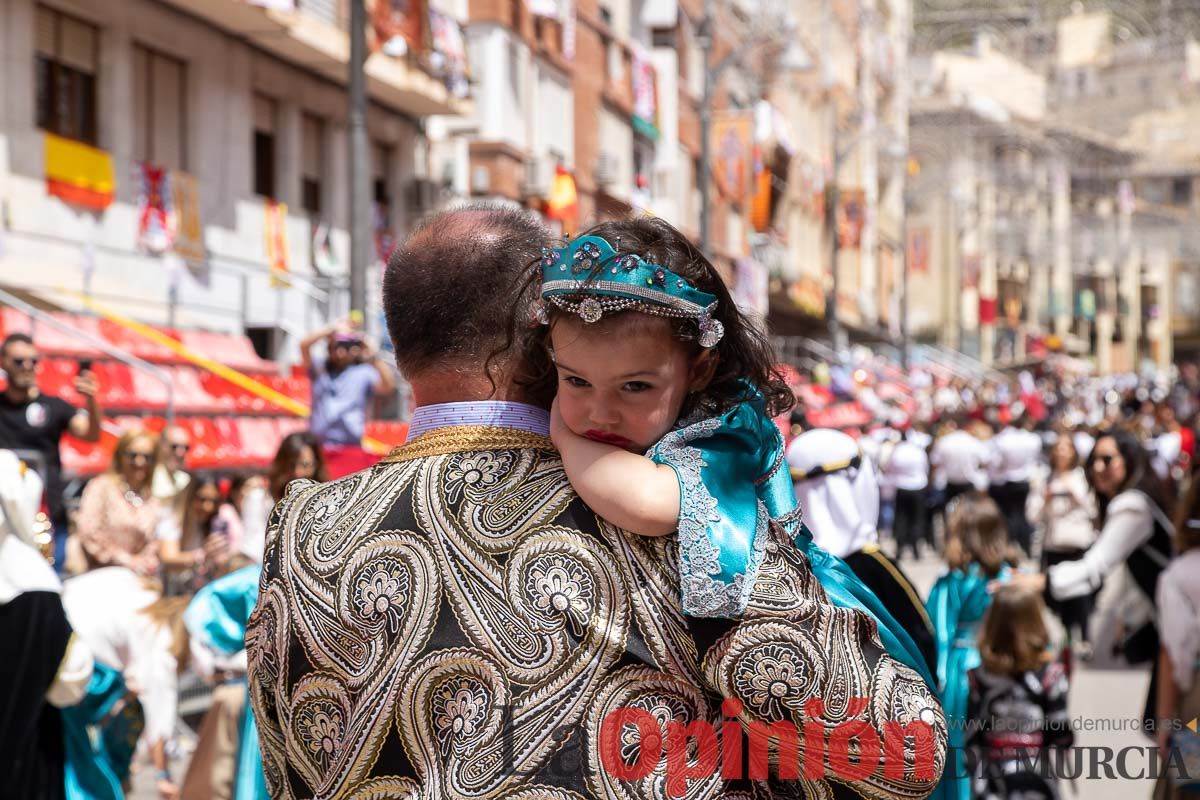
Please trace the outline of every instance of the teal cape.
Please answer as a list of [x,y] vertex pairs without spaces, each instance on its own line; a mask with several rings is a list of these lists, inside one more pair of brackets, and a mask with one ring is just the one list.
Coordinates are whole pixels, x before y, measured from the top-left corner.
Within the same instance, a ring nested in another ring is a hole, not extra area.
[[65,753],[65,789],[67,800],[121,800],[124,796],[122,784],[128,774],[135,748],[144,726],[141,704],[128,690],[120,671],[97,661],[84,698],[78,704],[61,710]]
[[[960,800],[967,800],[971,797],[970,784],[962,752],[965,742],[965,727],[969,689],[968,672],[981,664],[978,640],[979,628],[992,600],[987,588],[990,580],[977,564],[972,562],[965,571],[953,570],[941,575],[931,590],[926,605],[936,638],[938,687],[948,725],[950,751],[941,785],[948,788],[948,796]],[[1011,575],[1011,568],[1005,565],[996,578],[1005,582]]]
[[746,397],[720,416],[687,420],[652,447],[647,456],[657,463],[672,467],[679,478],[681,504],[678,530],[683,608],[691,616],[737,618],[743,614],[765,553],[768,523],[774,522],[784,528],[808,559],[814,574],[835,606],[863,611],[876,622],[884,649],[896,660],[914,669],[935,692],[936,683],[911,636],[899,625],[877,597],[841,559],[815,546],[811,533],[803,525],[789,471],[784,460],[784,442],[781,433],[766,411],[763,395],[748,383]]
[[[184,621],[189,633],[210,648],[225,655],[234,655],[245,648],[244,642],[247,623],[256,603],[261,566],[255,565],[236,571],[211,582],[197,592],[184,613]],[[248,696],[243,717],[234,788],[234,800],[266,800],[269,796],[266,786],[253,711]]]

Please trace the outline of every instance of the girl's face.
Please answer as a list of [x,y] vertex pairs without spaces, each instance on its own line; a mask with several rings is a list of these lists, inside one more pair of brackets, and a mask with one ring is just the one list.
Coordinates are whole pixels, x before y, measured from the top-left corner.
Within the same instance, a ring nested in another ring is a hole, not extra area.
[[193,498],[193,507],[198,519],[202,521],[207,521],[217,513],[220,502],[220,494],[217,486],[205,485],[197,490]]
[[1111,437],[1103,437],[1094,446],[1091,468],[1093,483],[1097,492],[1110,498],[1116,495],[1125,481],[1127,476],[1126,464],[1120,452],[1115,439]]
[[558,374],[558,407],[564,423],[573,433],[642,454],[675,426],[688,393],[705,388],[716,365],[711,355],[691,358],[685,345],[676,339],[667,319],[641,316],[637,321],[620,319],[616,324],[587,325],[573,316],[565,315],[554,323],[550,337]]
[[1055,471],[1066,471],[1075,457],[1075,451],[1073,443],[1069,440],[1069,434],[1062,434],[1056,442],[1052,450],[1052,466]]
[[293,472],[292,479],[310,479],[315,477],[317,468],[316,456],[311,447],[305,446],[301,451],[297,459]]

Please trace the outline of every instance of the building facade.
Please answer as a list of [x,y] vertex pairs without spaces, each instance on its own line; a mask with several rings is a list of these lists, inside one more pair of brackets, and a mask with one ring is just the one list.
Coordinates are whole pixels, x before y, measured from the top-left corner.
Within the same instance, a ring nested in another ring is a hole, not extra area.
[[[188,0],[3,0],[0,14],[0,285],[30,292],[41,302],[79,310],[88,299],[150,323],[250,332],[268,355],[286,357],[307,328],[344,309],[343,290],[349,257],[346,81],[349,53],[345,4],[332,0],[274,0],[270,3]],[[425,122],[446,115],[470,115],[459,24],[467,9],[450,5],[425,7],[411,19],[388,17],[381,3],[370,20],[367,74],[375,237],[381,256],[420,212],[432,163]]]

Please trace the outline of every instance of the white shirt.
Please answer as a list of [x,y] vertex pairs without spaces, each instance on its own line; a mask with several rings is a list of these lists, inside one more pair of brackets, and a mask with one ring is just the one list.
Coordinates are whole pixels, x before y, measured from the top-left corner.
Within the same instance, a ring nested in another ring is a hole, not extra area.
[[1186,693],[1192,686],[1200,657],[1200,549],[1192,549],[1175,558],[1161,575],[1157,589],[1157,605],[1159,616],[1161,642],[1170,655],[1176,684]]
[[945,435],[934,444],[931,456],[931,463],[936,467],[941,478],[947,483],[970,484],[980,490],[987,489],[988,479],[983,469],[988,460],[989,455],[987,446],[973,435],[964,431],[958,430]]
[[929,458],[924,448],[906,439],[895,446],[888,461],[886,474],[888,481],[898,489],[910,491],[919,491],[927,488],[929,472]]
[[1052,596],[1060,600],[1086,595],[1096,590],[1109,575],[1119,569],[1133,552],[1152,537],[1154,521],[1153,502],[1139,490],[1128,490],[1113,498],[1109,503],[1104,526],[1095,542],[1079,560],[1059,563],[1047,569],[1048,583]]
[[1042,518],[1046,528],[1044,547],[1047,551],[1086,550],[1096,541],[1096,533],[1093,521],[1095,510],[1083,468],[1077,467],[1069,472],[1052,475],[1048,483],[1049,502],[1042,508]]
[[1036,434],[1007,426],[991,441],[995,458],[995,478],[1003,482],[1012,483],[1026,483],[1030,481],[1040,461],[1042,452],[1042,439]]
[[159,599],[158,593],[144,587],[139,577],[124,567],[108,567],[89,572],[65,581],[62,592],[63,604],[74,632],[88,645],[97,660],[121,671],[131,689],[135,690],[142,704],[145,716],[145,735],[150,743],[169,738],[174,729],[177,700],[177,661],[171,653],[172,635],[168,627],[156,625],[140,611]]

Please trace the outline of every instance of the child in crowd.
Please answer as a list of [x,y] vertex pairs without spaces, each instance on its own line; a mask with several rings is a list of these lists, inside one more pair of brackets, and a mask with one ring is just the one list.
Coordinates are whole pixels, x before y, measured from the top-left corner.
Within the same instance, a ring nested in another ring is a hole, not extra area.
[[1044,618],[1045,606],[1039,593],[1027,587],[1010,584],[997,588],[983,623],[979,644],[982,665],[969,672],[968,731],[966,745],[979,748],[980,766],[973,778],[974,796],[988,800],[1055,798],[1059,797],[1051,749],[1070,747],[1074,740],[1067,713],[1069,677],[1065,664],[1048,648],[1049,638]]
[[955,498],[947,507],[947,534],[945,548],[948,570],[940,576],[931,590],[926,606],[935,632],[938,654],[937,681],[949,727],[949,739],[953,760],[948,758],[943,782],[952,781],[956,787],[952,795],[965,800],[972,796],[961,751],[964,744],[963,722],[967,716],[968,673],[982,663],[977,643],[980,624],[991,603],[988,585],[992,581],[1008,579],[1020,556],[1009,541],[1004,518],[995,502],[983,492],[971,491]]
[[562,248],[545,250],[540,263],[541,299],[536,320],[545,326],[528,358],[543,367],[531,377],[536,389],[556,391],[550,431],[573,487],[597,514],[618,527],[647,536],[663,536],[678,530],[683,610],[692,616],[736,618],[744,613],[773,528],[801,547],[829,598],[837,606],[862,610],[877,622],[883,645],[892,656],[932,681],[912,639],[844,563],[814,546],[801,520],[784,454],[783,438],[772,418],[789,410],[795,398],[775,371],[767,340],[738,311],[716,269],[681,233],[659,219],[649,217],[601,224]]

